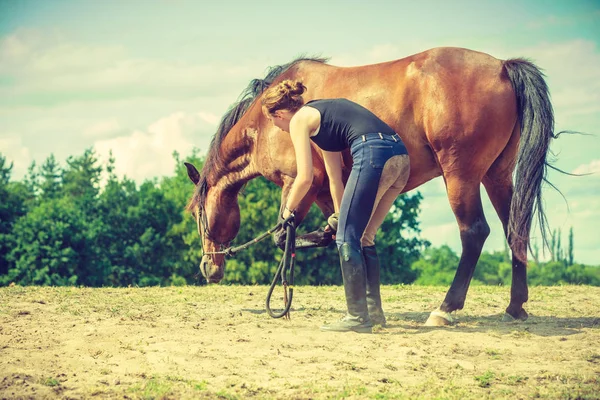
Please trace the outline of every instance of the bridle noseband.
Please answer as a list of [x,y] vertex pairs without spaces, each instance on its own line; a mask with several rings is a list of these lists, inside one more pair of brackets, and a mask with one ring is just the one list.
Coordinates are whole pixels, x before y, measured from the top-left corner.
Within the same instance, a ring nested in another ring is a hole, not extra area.
[[214,243],[219,246],[219,251],[221,251],[229,246],[232,241],[226,242],[221,242],[218,240],[210,233],[206,210],[204,203],[205,203],[205,198],[201,198],[199,209],[201,215],[196,219],[201,222],[202,234],[201,246],[203,254],[205,253],[204,248],[203,250],[204,242],[203,244],[204,239],[208,239]]

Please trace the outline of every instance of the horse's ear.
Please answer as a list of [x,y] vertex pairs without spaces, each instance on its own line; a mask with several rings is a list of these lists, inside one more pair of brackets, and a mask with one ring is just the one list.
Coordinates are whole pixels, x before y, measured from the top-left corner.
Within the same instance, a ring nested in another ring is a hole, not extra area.
[[198,171],[194,165],[190,163],[186,162],[184,162],[185,165],[187,169],[188,176],[192,182],[196,185],[197,185],[200,179],[200,175]]

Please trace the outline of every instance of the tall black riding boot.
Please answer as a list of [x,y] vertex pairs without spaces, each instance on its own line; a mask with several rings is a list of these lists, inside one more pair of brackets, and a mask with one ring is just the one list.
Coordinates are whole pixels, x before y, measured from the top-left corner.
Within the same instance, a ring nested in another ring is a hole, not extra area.
[[372,324],[370,320],[367,307],[366,290],[366,272],[364,263],[364,259],[360,250],[354,250],[345,242],[340,248],[340,260],[348,311],[347,315],[339,321],[321,327],[321,330],[326,331],[372,333]]
[[375,325],[386,326],[386,319],[382,307],[380,291],[380,264],[375,245],[367,247],[363,247],[363,253],[365,261],[366,271],[366,293],[368,310],[371,321]]

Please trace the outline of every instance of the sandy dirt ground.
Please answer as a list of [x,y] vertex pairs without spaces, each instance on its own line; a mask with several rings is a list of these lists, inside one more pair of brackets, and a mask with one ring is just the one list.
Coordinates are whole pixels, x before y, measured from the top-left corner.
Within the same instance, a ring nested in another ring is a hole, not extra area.
[[[0,288],[0,398],[219,398],[223,399],[266,398],[299,399],[318,398],[447,398],[451,399],[600,398],[600,288],[580,286],[532,287],[526,308],[531,316],[527,322],[501,322],[503,311],[508,303],[509,287],[471,287],[464,310],[457,313],[457,323],[444,329],[423,327],[429,312],[439,305],[447,289],[439,287],[385,286],[382,291],[389,326],[369,334],[319,332],[320,324],[340,318],[345,305],[342,287],[296,287],[291,321],[271,319],[264,311],[265,286],[227,286],[107,289],[16,287]],[[274,300],[282,298],[279,287]]]

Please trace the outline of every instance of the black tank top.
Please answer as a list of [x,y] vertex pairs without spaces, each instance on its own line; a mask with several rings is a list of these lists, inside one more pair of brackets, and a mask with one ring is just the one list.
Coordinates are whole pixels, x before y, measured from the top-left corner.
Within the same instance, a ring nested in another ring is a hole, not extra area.
[[354,140],[359,139],[362,135],[370,133],[380,133],[384,135],[396,135],[393,129],[370,111],[362,106],[347,99],[340,98],[334,99],[312,100],[304,105],[309,106],[318,110],[321,115],[320,127],[317,135],[310,138],[323,150],[328,151],[341,151],[350,147]]

